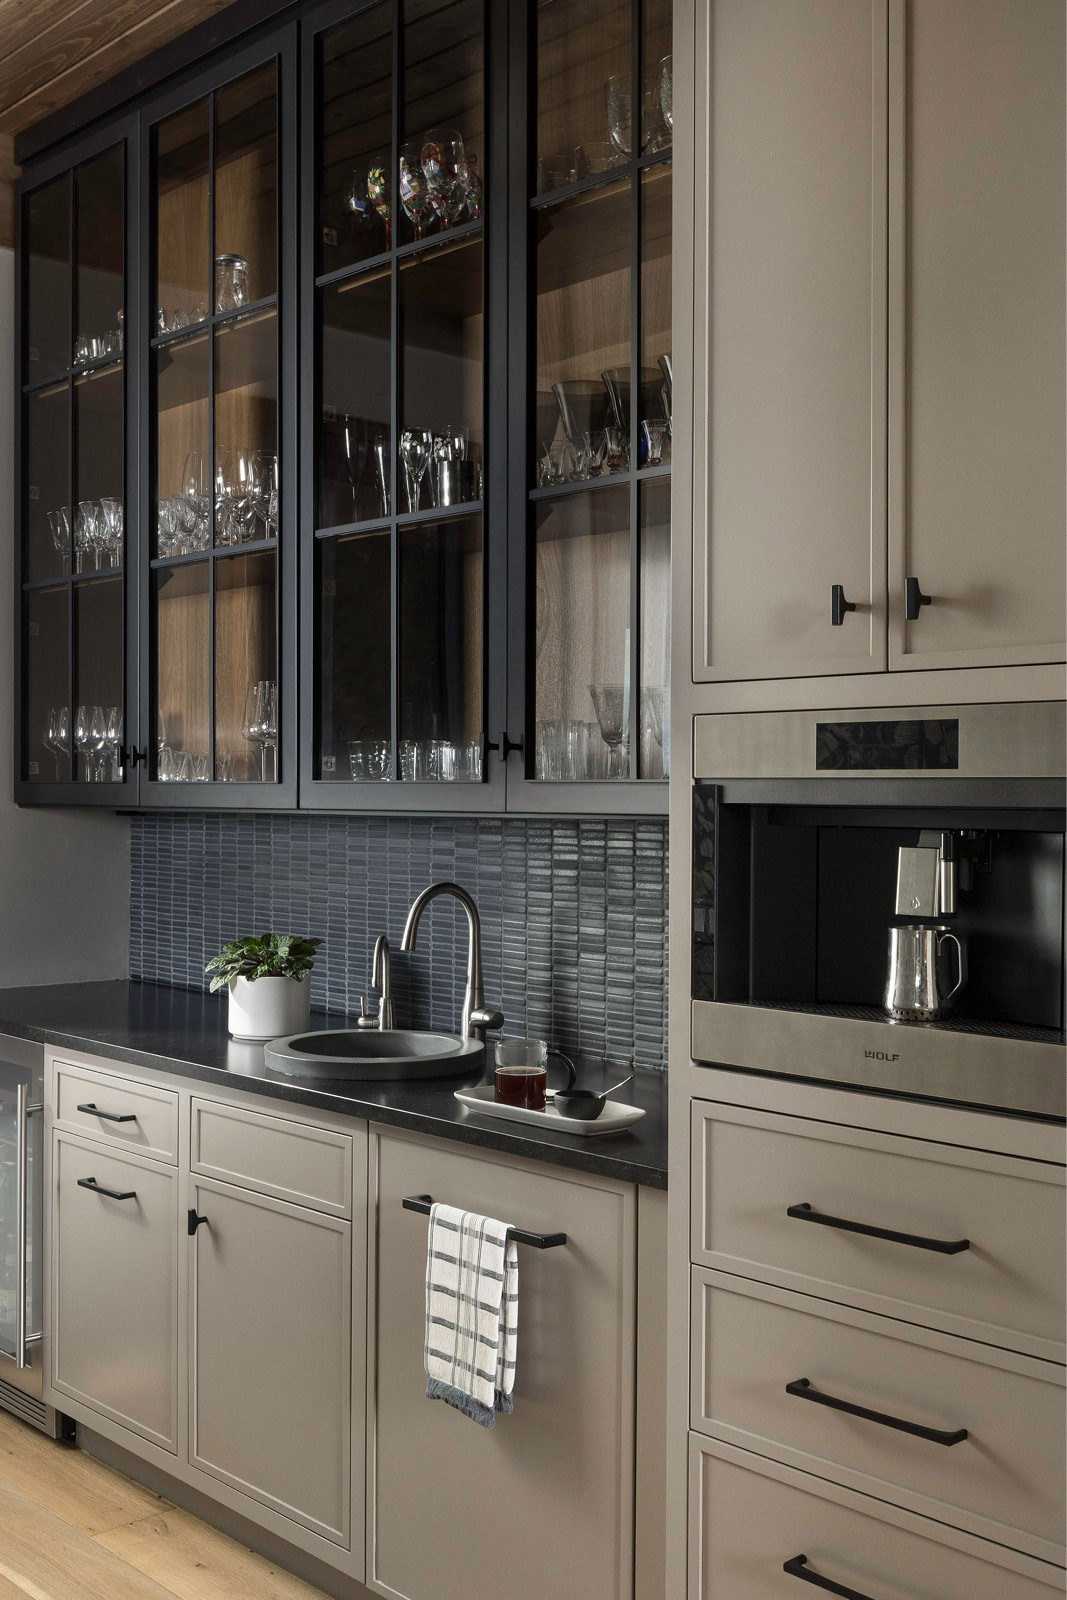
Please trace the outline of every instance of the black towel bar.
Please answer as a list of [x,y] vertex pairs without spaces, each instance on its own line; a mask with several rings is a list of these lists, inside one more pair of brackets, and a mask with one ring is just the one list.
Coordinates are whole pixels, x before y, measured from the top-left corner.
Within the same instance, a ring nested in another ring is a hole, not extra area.
[[[507,1239],[538,1249],[547,1249],[563,1245],[568,1241],[566,1233],[542,1234],[533,1233],[522,1229],[509,1227],[507,1231]],[[430,1194],[405,1197],[402,1202],[403,1208],[428,1216],[434,1199]]]

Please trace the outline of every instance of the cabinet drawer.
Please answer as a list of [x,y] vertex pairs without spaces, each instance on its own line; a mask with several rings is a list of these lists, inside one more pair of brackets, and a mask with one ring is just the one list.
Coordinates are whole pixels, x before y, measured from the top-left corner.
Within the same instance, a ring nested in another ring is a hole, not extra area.
[[285,1200],[347,1218],[351,1216],[352,1188],[352,1140],[348,1135],[194,1097],[192,1104],[191,1170],[199,1174],[225,1181]]
[[178,1142],[178,1094],[169,1090],[59,1060],[55,1064],[55,1125],[175,1164]]
[[[821,1484],[817,1479],[720,1444],[691,1438],[689,1600],[804,1600],[823,1591],[810,1581],[816,1574],[842,1586],[837,1591],[869,1600],[1050,1600],[1063,1593],[1063,1574],[1053,1567],[945,1529],[937,1523],[848,1491]],[[808,1582],[783,1567],[804,1556]]]
[[[692,1258],[696,1263],[852,1304],[1051,1360],[1063,1361],[1065,1266],[1064,1169],[1056,1165],[697,1100],[692,1107]],[[815,1213],[942,1243],[968,1242],[968,1247],[951,1254],[789,1216],[788,1209],[808,1205]]]
[[[52,1386],[172,1453],[176,1450],[177,1228],[177,1173],[160,1163],[130,1154],[109,1151],[59,1133],[54,1138],[52,1185]],[[82,1186],[92,1180],[95,1190]]]
[[[1054,1561],[1063,1560],[1064,1373],[1061,1367],[782,1290],[694,1268],[692,1288],[693,1324],[692,1427],[842,1481],[869,1494],[886,1495],[916,1510]],[[786,1385],[806,1378],[813,1392],[950,1434],[965,1427],[968,1437],[954,1444],[941,1443],[787,1393]]]

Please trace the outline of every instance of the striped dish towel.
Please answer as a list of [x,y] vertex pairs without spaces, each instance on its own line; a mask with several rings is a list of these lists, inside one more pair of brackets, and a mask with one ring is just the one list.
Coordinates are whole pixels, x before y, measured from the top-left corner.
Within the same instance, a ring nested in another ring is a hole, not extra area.
[[426,1284],[426,1333],[424,1353],[428,1398],[443,1400],[486,1428],[494,1428],[495,1412],[512,1413],[518,1312],[518,1263],[516,1243],[507,1239],[508,1223],[434,1202],[430,1212]]

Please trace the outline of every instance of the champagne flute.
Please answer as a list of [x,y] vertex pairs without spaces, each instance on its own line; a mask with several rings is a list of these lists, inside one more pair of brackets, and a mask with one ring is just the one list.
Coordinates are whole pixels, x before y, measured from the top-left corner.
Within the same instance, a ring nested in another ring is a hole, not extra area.
[[427,430],[407,429],[402,432],[400,440],[400,457],[406,473],[408,507],[409,513],[418,510],[422,481],[430,461],[433,448],[433,434]]
[[250,743],[258,745],[260,751],[261,781],[266,782],[274,781],[276,770],[276,757],[278,726],[277,683],[271,680],[261,680],[250,688],[247,696],[242,730],[244,738]]

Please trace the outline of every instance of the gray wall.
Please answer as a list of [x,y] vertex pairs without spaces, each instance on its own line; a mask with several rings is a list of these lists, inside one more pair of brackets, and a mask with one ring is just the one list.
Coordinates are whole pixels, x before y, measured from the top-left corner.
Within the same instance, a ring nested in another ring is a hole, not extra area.
[[15,527],[12,501],[14,416],[12,395],[15,380],[14,257],[11,250],[0,249],[0,571],[7,577],[0,602],[0,987],[126,977],[129,957],[129,821],[106,813],[17,809],[11,798],[13,786],[14,712],[12,687],[13,629],[10,576],[13,571]]

